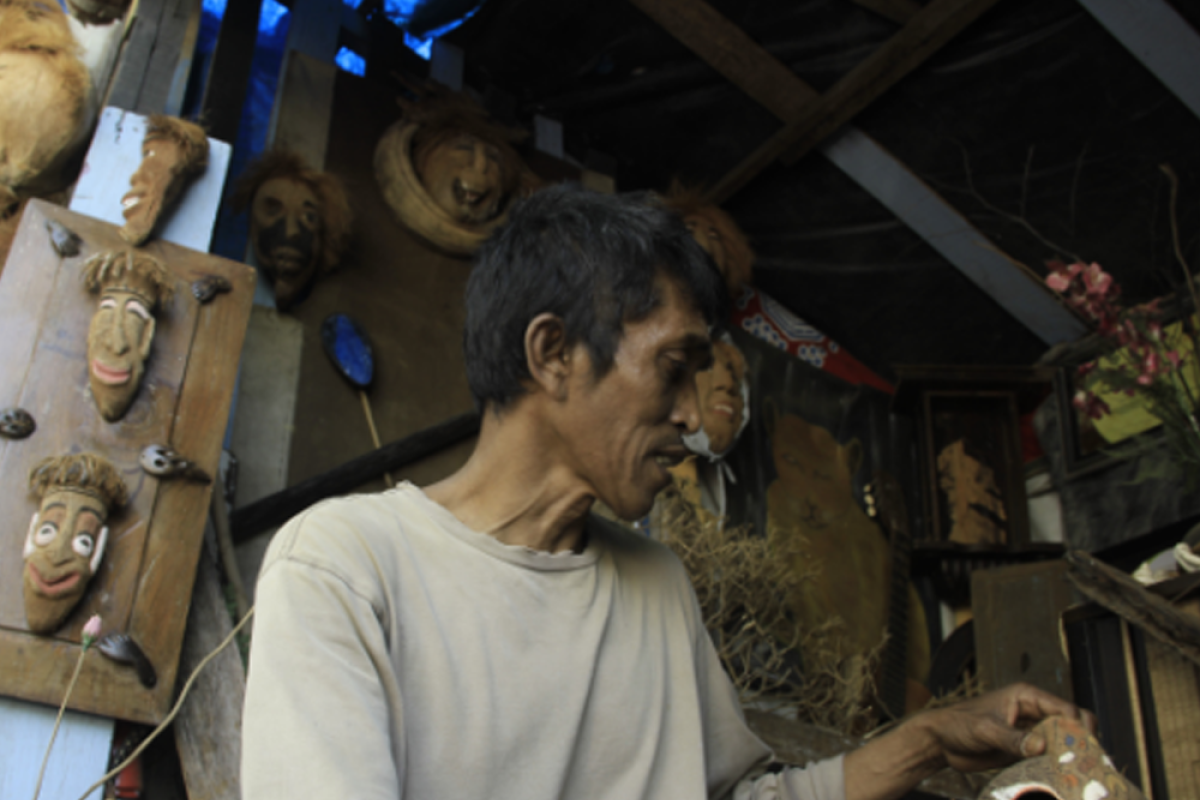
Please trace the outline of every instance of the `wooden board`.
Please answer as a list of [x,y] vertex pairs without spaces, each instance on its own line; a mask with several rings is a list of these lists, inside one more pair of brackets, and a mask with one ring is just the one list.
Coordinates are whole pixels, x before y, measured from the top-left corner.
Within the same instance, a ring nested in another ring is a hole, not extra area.
[[1060,626],[1061,613],[1071,604],[1073,592],[1066,578],[1066,561],[1055,560],[973,572],[971,589],[973,618],[976,632],[976,659],[979,676],[988,688],[997,688],[1018,681],[1027,682],[1067,700],[1073,700],[1070,667],[1061,643]]
[[[25,407],[38,420],[38,432],[23,441],[0,440],[0,484],[6,493],[9,513],[0,518],[0,693],[57,706],[77,658],[80,627],[93,612],[102,616],[105,631],[126,631],[142,646],[159,673],[155,689],[143,689],[130,669],[101,658],[88,658],[69,706],[73,709],[145,723],[157,723],[169,708],[211,487],[195,483],[162,482],[140,471],[137,456],[148,443],[166,444],[215,474],[254,283],[254,271],[244,265],[155,241],[143,249],[161,259],[179,279],[175,300],[159,318],[153,350],[139,396],[122,422],[105,424],[95,410],[87,389],[86,334],[96,299],[83,288],[80,268],[90,254],[123,247],[115,226],[33,200],[22,219],[0,287],[0,405]],[[112,520],[108,552],[84,599],[59,632],[51,637],[34,636],[26,629],[21,591],[22,550],[25,533],[36,504],[26,491],[29,468],[45,456],[85,450],[102,453],[124,473],[132,497],[128,506]],[[61,222],[84,239],[83,253],[65,260],[52,249],[45,226],[48,218]],[[223,274],[235,288],[204,307],[196,303],[187,286],[204,274]]]

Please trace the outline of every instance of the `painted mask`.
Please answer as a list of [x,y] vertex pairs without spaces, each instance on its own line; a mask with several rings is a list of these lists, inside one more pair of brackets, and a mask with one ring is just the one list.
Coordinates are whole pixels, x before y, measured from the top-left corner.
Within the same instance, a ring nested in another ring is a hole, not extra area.
[[708,438],[708,448],[713,454],[722,455],[733,447],[742,429],[745,418],[745,400],[743,392],[745,373],[745,361],[740,351],[732,342],[716,341],[713,347],[713,367],[696,375],[697,387],[701,405],[700,414],[702,427]]
[[36,633],[51,633],[60,627],[85,593],[88,584],[99,568],[108,540],[107,518],[127,499],[126,490],[118,472],[109,462],[91,453],[47,459],[31,473],[31,488],[41,496],[40,508],[32,517],[24,548],[23,590],[26,620],[30,630]]
[[459,132],[451,135],[425,153],[416,166],[421,181],[436,204],[444,210],[457,222],[471,224],[485,223],[500,214],[505,194],[500,150],[497,146],[469,133]]
[[320,201],[312,189],[304,182],[284,177],[276,177],[264,181],[255,192],[251,207],[251,237],[258,262],[274,285],[277,308],[285,310],[302,297],[317,272],[323,231]]
[[171,294],[170,280],[164,267],[152,258],[139,254],[136,258],[131,253],[105,254],[90,260],[86,277],[89,289],[99,295],[99,304],[92,318],[88,333],[87,352],[91,393],[102,417],[110,422],[121,419],[134,401],[142,381],[156,330],[155,312],[160,302]]
[[123,239],[134,245],[140,245],[151,235],[162,214],[179,196],[189,178],[205,169],[208,155],[208,142],[203,129],[193,123],[178,118],[156,115],[150,118],[143,143],[143,160],[130,180],[131,189],[122,197],[123,215],[126,221],[120,232]]

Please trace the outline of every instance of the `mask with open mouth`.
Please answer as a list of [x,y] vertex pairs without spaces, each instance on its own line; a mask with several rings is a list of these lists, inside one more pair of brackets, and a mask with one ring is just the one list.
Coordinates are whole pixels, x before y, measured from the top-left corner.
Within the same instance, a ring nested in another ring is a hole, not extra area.
[[27,626],[35,633],[48,634],[59,628],[79,602],[100,565],[108,539],[107,519],[128,501],[128,493],[119,471],[105,459],[92,453],[47,458],[30,473],[30,491],[40,499],[39,510],[32,516],[24,547],[23,593]]

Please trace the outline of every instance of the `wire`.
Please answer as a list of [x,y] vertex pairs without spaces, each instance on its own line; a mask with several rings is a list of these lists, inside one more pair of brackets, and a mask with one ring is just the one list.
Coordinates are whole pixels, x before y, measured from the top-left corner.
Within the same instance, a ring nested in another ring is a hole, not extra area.
[[204,667],[218,654],[228,646],[253,615],[255,610],[253,605],[221,643],[201,660],[194,670],[181,691],[178,699],[165,719],[148,735],[146,739],[119,764],[93,784],[80,796],[79,800],[85,800],[94,791],[120,772],[140,755],[148,746],[173,720],[182,706],[193,684]]

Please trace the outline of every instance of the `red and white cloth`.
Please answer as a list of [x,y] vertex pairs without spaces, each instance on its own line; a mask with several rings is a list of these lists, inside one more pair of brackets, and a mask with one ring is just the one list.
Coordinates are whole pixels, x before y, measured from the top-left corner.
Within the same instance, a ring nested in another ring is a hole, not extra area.
[[741,296],[734,304],[732,323],[760,339],[810,364],[852,384],[865,384],[889,393],[894,393],[894,387],[823,333],[759,290],[746,285]]

